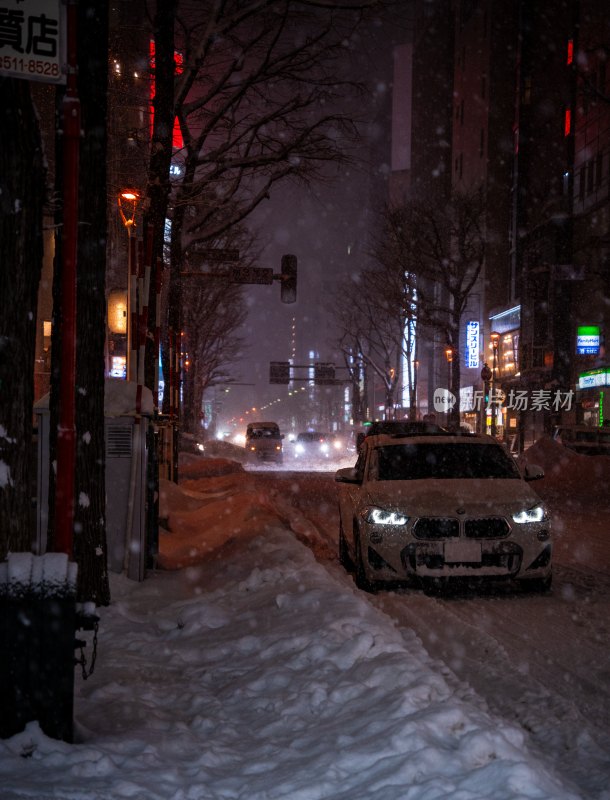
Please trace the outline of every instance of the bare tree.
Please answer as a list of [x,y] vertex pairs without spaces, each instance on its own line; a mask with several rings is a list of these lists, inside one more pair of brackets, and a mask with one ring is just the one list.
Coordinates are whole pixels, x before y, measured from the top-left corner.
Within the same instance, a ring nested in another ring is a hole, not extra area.
[[214,242],[245,220],[260,203],[267,199],[274,184],[285,179],[308,181],[327,179],[331,168],[349,160],[349,145],[358,139],[355,115],[334,110],[347,93],[359,90],[353,82],[340,78],[349,50],[346,44],[362,19],[363,11],[383,5],[375,1],[318,3],[305,0],[253,0],[249,2],[208,3],[203,8],[186,6],[177,13],[177,46],[183,54],[183,63],[176,84],[174,107],[185,143],[179,159],[182,168],[171,199],[172,219],[168,329],[175,335],[181,328],[181,265],[194,246]]
[[384,385],[385,395],[386,418],[394,417],[395,393],[400,381],[401,343],[401,316],[394,307],[381,308],[383,302],[378,271],[372,268],[355,277],[348,277],[339,287],[334,298],[335,319],[340,335],[339,345],[342,350],[346,364],[352,363],[352,383],[356,382],[362,363],[380,378]]
[[[451,385],[459,396],[461,363],[460,342],[461,321],[471,294],[480,277],[485,260],[486,237],[483,193],[477,189],[455,192],[445,205],[426,203],[414,204],[409,211],[409,225],[407,229],[414,256],[418,262],[418,299],[419,319],[430,329],[440,331],[452,352],[451,371]],[[459,404],[455,405],[450,416],[452,423],[459,423]]]
[[[411,391],[410,419],[415,417],[416,370],[414,364],[418,339],[438,332],[452,351],[451,384],[457,388],[460,384],[460,325],[470,294],[479,279],[485,258],[485,229],[482,196],[477,190],[456,193],[445,204],[413,201],[400,205],[386,206],[381,213],[380,233],[372,247],[372,253],[377,263],[369,267],[356,279],[351,278],[342,286],[335,299],[337,322],[344,352],[357,352],[383,381],[386,392],[386,414],[392,415],[396,388],[399,384],[401,363],[407,363],[406,384]],[[459,411],[456,406],[451,422],[457,423]]]
[[247,309],[240,286],[231,283],[225,278],[209,278],[199,279],[195,277],[188,281],[198,283],[196,290],[184,293],[183,320],[186,333],[184,348],[188,355],[188,361],[185,365],[184,384],[184,404],[183,427],[186,431],[195,432],[200,422],[203,395],[205,390],[221,383],[231,382],[230,365],[243,349],[244,343],[236,332],[247,316]]

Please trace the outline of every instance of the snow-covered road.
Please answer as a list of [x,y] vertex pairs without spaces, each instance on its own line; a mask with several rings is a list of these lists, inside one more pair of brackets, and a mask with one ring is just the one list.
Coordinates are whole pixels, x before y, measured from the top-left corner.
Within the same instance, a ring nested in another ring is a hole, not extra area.
[[[530,737],[533,749],[584,796],[597,799],[610,798],[607,781],[610,774],[610,561],[610,511],[600,508],[574,507],[569,496],[560,505],[555,501],[556,533],[554,588],[549,596],[501,590],[431,597],[414,588],[369,595],[369,600],[406,631],[414,631],[448,678],[462,683],[464,692],[496,714],[521,727]],[[332,475],[320,473],[301,474],[268,475],[266,479],[286,484],[280,491],[303,515],[329,547],[315,546],[318,536],[309,537],[322,562],[333,572],[352,580],[335,561],[338,525]]]

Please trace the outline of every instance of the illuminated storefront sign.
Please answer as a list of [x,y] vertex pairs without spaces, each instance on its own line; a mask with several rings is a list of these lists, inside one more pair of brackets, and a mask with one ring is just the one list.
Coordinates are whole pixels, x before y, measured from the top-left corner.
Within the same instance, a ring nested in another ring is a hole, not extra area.
[[600,330],[598,326],[580,326],[577,328],[576,347],[576,353],[582,355],[595,355],[599,354],[600,346]]
[[602,368],[595,370],[591,370],[580,374],[578,380],[578,389],[584,389],[595,388],[599,387],[610,386],[610,368]]
[[467,368],[478,368],[479,364],[479,338],[480,330],[478,321],[471,320],[466,323],[466,359],[465,363]]

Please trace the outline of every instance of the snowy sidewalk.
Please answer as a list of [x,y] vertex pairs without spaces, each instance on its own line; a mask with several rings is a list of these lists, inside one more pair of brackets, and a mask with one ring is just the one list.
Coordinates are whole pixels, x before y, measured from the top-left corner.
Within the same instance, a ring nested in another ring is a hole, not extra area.
[[273,800],[435,800],[515,800],[519,799],[562,800],[576,797],[528,751],[523,733],[468,701],[468,691],[451,688],[414,635],[406,637],[363,596],[328,572],[289,530],[265,521],[267,534],[235,540],[216,559],[175,572],[154,574],[141,585],[113,576],[113,605],[101,611],[98,663],[94,674],[86,683],[76,676],[76,728],[80,741],[73,746],[44,737],[34,723],[24,733],[0,743],[0,796],[5,800],[24,798],[64,800],[208,800]]

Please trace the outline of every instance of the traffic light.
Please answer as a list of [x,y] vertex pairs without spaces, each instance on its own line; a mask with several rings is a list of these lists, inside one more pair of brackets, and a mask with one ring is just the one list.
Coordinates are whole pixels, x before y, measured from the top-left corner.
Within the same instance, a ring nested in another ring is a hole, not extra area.
[[281,301],[284,303],[293,303],[296,301],[297,279],[297,258],[295,255],[287,254],[282,256],[281,261]]

